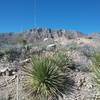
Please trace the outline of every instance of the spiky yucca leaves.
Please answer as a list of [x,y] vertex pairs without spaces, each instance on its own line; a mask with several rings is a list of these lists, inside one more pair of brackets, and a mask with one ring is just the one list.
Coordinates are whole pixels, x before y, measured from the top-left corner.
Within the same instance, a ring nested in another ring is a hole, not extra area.
[[46,97],[48,98],[50,96],[57,96],[62,94],[62,89],[64,88],[63,83],[64,83],[64,79],[63,75],[61,75],[59,70],[58,70],[57,66],[53,61],[46,57],[36,56],[32,58],[31,69],[30,69],[26,66],[27,67],[23,67],[24,72],[27,74],[27,78],[25,84],[25,86],[24,86],[26,90],[27,90],[30,95],[32,95],[38,99],[41,100],[41,97]]
[[98,86],[99,85],[100,87],[100,53],[95,53],[92,58],[93,70],[95,75],[94,78]]

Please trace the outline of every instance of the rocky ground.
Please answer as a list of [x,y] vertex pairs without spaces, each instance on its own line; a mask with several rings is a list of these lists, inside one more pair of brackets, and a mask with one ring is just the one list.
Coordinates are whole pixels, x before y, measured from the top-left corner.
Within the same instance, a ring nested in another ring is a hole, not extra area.
[[[75,71],[71,70],[68,77],[66,77],[68,81],[67,82],[65,85],[66,89],[66,96],[64,93],[63,98],[63,99],[60,97],[59,96],[59,100],[99,100],[100,98],[100,93],[96,85],[93,81],[93,79],[92,74],[94,73],[89,72]],[[19,75],[19,79],[17,79],[17,75],[10,76],[6,76],[0,77],[0,100],[16,100],[17,96],[17,92],[18,94],[19,100],[25,100],[23,99],[27,100],[25,98],[25,94],[22,90],[24,89],[22,89],[23,83],[22,84],[23,80],[21,80],[23,76],[22,77],[20,73]]]

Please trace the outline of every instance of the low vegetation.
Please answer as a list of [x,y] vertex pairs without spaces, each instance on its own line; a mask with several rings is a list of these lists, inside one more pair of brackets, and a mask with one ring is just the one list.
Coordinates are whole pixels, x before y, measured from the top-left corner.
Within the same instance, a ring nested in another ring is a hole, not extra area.
[[7,56],[7,60],[10,62],[13,62],[14,60],[18,60],[21,55],[21,52],[15,48],[16,49],[10,48],[12,49],[9,49],[5,51],[5,55]]
[[84,55],[85,56],[88,58],[91,58],[95,52],[95,48],[91,46],[86,45],[82,47],[81,46],[80,50]]
[[100,87],[100,51],[99,53],[95,53],[92,58],[93,66],[93,70],[95,75],[94,78],[98,86],[99,85]]
[[63,75],[60,72],[60,71],[57,66],[56,63],[52,62],[54,61],[46,57],[36,56],[32,58],[32,62],[31,69],[28,69],[27,65],[26,67],[23,67],[23,71],[27,74],[27,78],[26,80],[28,81],[25,81],[25,86],[24,86],[26,91],[29,92],[30,95],[35,98],[36,96],[36,100],[41,100],[42,97],[44,97],[48,99],[51,97],[51,98],[53,97],[57,97],[58,95],[62,95],[62,91],[64,87],[63,83],[64,83],[65,80]]
[[0,59],[2,59],[4,55],[4,52],[2,51],[0,51]]
[[65,72],[68,68],[74,69],[75,65],[75,64],[71,58],[71,56],[67,54],[69,53],[66,51],[67,52],[63,51],[58,51],[58,52],[54,54],[53,59],[54,63],[59,67],[61,71]]

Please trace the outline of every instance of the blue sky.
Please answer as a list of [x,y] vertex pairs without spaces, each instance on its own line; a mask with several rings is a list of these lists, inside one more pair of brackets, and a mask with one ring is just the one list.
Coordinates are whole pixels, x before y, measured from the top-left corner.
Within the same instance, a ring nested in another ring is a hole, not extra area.
[[36,18],[36,23],[35,27],[40,27],[57,28],[55,29],[62,28],[69,29],[78,30],[87,34],[95,32],[100,32],[100,0],[35,0],[36,2],[36,7],[34,7],[34,0],[0,0],[0,32],[17,32],[22,31],[26,29],[34,27],[34,13]]

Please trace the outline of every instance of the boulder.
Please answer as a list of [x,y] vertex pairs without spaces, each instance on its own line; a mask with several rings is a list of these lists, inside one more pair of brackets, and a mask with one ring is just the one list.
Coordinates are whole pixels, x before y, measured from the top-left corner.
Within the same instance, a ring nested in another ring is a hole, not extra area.
[[51,51],[56,49],[56,44],[51,44],[47,46],[46,50]]

